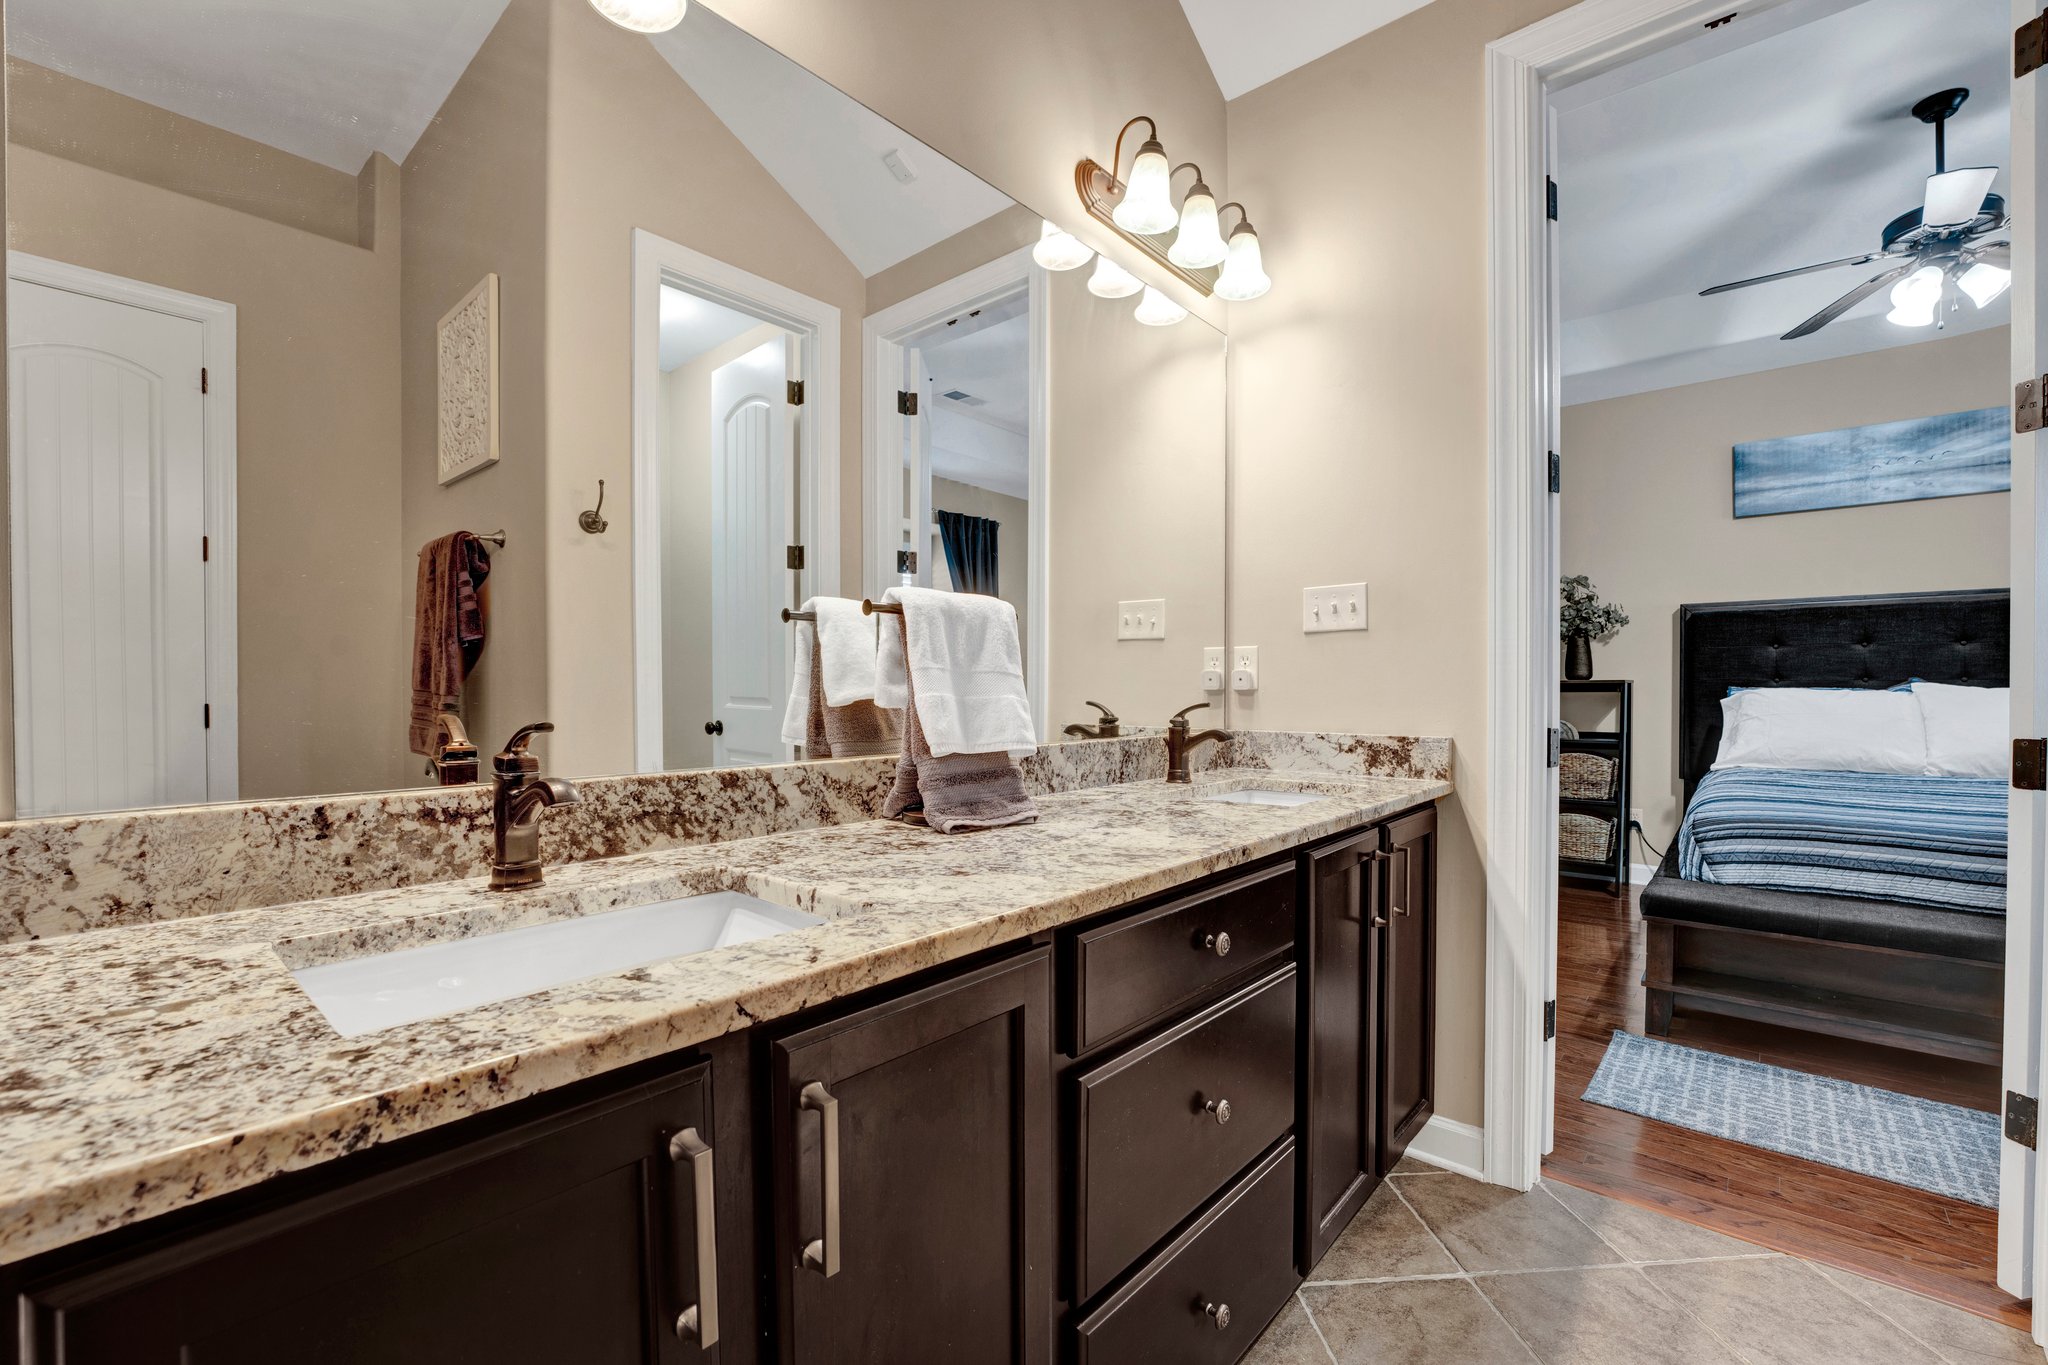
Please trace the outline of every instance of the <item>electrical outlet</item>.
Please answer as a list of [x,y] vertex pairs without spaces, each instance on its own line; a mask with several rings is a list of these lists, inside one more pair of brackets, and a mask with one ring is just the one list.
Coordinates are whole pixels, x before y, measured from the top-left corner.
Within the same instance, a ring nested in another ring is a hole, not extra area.
[[1202,689],[1206,692],[1220,692],[1224,690],[1226,681],[1225,659],[1226,649],[1220,647],[1205,647],[1203,652],[1202,675]]
[[1256,691],[1258,684],[1258,650],[1256,646],[1238,646],[1230,648],[1231,670],[1231,687],[1233,691],[1242,692]]
[[1302,629],[1304,633],[1322,633],[1340,631],[1362,631],[1368,629],[1369,612],[1368,585],[1363,583],[1304,588],[1302,606]]
[[1165,599],[1148,599],[1118,603],[1118,640],[1165,639]]

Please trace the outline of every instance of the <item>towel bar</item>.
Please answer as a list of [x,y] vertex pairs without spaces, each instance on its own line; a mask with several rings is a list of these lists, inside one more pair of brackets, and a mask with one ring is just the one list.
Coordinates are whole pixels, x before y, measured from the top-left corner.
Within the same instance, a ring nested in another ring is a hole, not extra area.
[[780,611],[781,622],[788,623],[795,621],[815,622],[817,618],[814,612],[793,611],[785,607]]
[[870,615],[881,613],[901,615],[903,610],[900,604],[884,603],[878,603],[864,598],[862,604],[863,615]]

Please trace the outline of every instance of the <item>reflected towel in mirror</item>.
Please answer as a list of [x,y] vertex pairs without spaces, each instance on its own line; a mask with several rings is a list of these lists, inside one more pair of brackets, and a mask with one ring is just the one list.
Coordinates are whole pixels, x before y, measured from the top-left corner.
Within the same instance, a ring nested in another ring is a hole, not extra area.
[[875,626],[860,613],[860,603],[841,598],[816,598],[805,601],[802,610],[816,621],[796,620],[791,690],[781,733],[784,743],[803,746],[807,759],[892,755],[900,752],[901,712],[879,708],[873,700],[876,677]]
[[933,756],[1002,753],[1020,759],[1037,751],[1037,737],[1023,680],[1022,657],[1014,606],[1000,598],[911,587],[890,588],[883,601],[902,606],[902,630],[882,633],[876,697],[879,704],[896,709],[909,708],[914,689],[918,724]]
[[[904,683],[908,704],[903,713],[904,735],[895,779],[884,803],[883,816],[927,825],[943,834],[1035,822],[1038,812],[1011,757],[1002,750],[935,756],[928,744],[920,723],[922,698],[918,690],[920,675],[913,670]],[[908,611],[883,633],[885,642],[894,636],[899,649],[908,626]]]

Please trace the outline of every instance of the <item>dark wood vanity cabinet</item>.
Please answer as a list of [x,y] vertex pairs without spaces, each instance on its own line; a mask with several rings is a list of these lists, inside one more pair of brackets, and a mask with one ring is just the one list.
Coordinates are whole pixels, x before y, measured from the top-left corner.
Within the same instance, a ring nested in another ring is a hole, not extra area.
[[1426,809],[1398,819],[1386,827],[1385,897],[1382,992],[1378,1114],[1379,1167],[1383,1173],[1395,1165],[1434,1112],[1434,1026],[1436,999],[1435,810]]

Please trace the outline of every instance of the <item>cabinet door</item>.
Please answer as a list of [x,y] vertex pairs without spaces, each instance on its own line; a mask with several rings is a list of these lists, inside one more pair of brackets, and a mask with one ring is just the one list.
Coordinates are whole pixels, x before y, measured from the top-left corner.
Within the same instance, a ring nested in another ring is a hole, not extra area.
[[1304,856],[1306,974],[1303,991],[1300,1135],[1303,1159],[1300,1267],[1307,1274],[1370,1195],[1379,1178],[1378,1086],[1374,1073],[1378,1045],[1377,958],[1380,946],[1381,829],[1376,828]]
[[1391,1169],[1433,1113],[1435,985],[1436,981],[1434,868],[1435,864],[1436,815],[1432,808],[1396,820],[1387,829],[1385,962],[1382,1047],[1380,1071],[1381,1171]]
[[1050,1360],[1053,1170],[1049,1068],[1052,975],[1049,949],[1040,948],[779,1039],[770,1048],[780,1359],[790,1365],[887,1362],[891,1365],[1043,1365]]
[[[694,1365],[721,1360],[721,1350],[700,1340],[717,1304],[700,1297],[695,1249],[713,1211],[698,1204],[700,1162],[712,1160],[709,1068],[698,1066],[314,1196],[23,1289],[25,1365],[359,1365],[367,1361],[555,1365]],[[692,1311],[695,1335],[678,1335],[678,1318]]]

